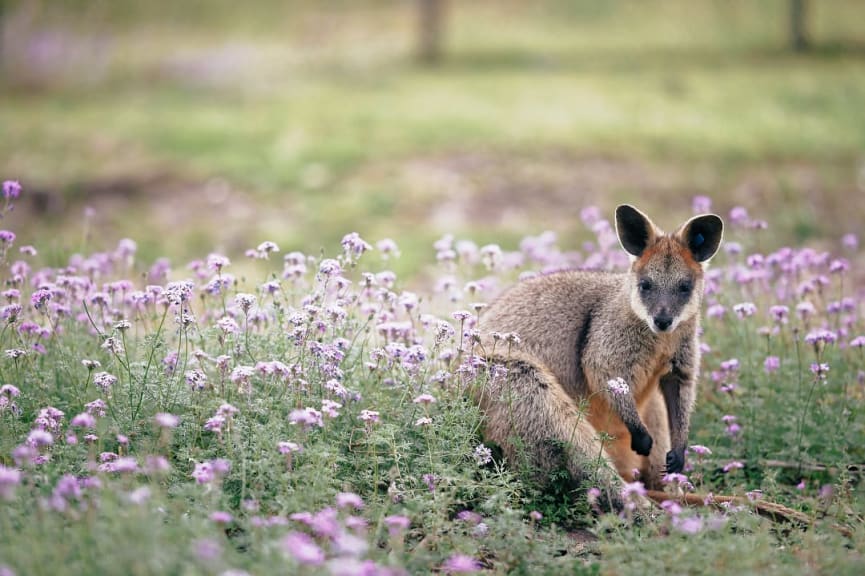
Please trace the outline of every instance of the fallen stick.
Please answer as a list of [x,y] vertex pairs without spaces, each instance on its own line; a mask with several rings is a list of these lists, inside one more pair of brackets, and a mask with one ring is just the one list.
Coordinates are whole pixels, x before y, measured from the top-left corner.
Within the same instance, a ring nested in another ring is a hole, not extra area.
[[[788,469],[799,469],[804,472],[826,472],[832,474],[836,474],[842,470],[854,475],[859,475],[865,473],[865,465],[859,464],[849,464],[845,466],[829,466],[821,464],[801,464],[796,462],[768,459],[758,461],[759,466],[764,467]],[[717,465],[720,469],[720,460],[712,459],[706,459],[702,460],[703,464]],[[745,465],[749,462],[745,460],[739,460]]]
[[[755,510],[760,515],[768,518],[774,522],[780,522],[798,524],[804,526],[813,526],[814,522],[811,517],[803,513],[773,502],[758,500],[752,501],[746,498],[735,496],[715,495],[711,496],[689,493],[679,496],[666,493],[662,491],[650,490],[646,495],[652,500],[659,504],[668,501],[675,501],[690,507],[710,507],[721,508],[722,504],[727,503],[749,507]],[[846,537],[852,537],[852,529],[834,523],[831,527]]]

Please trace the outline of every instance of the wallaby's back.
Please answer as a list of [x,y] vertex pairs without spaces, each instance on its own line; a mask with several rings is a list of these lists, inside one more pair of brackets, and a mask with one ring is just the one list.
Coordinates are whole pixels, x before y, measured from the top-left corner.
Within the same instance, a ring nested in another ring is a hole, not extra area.
[[592,271],[565,271],[535,277],[519,282],[495,299],[481,316],[480,325],[482,333],[498,332],[502,333],[511,332],[518,334],[521,340],[519,347],[522,351],[538,359],[559,381],[570,395],[581,395],[586,393],[580,360],[593,327],[597,332],[601,325],[620,320],[624,329],[629,314],[626,300],[622,306],[624,274]]

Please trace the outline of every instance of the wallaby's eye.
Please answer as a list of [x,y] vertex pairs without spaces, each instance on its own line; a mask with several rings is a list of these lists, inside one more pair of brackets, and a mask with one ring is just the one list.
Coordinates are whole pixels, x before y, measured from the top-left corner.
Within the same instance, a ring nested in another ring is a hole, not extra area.
[[651,291],[652,287],[653,287],[651,282],[648,280],[644,279],[639,281],[638,286],[639,290],[642,292],[647,292]]
[[678,287],[679,292],[683,294],[688,294],[692,291],[693,287],[692,283],[687,281],[680,283]]

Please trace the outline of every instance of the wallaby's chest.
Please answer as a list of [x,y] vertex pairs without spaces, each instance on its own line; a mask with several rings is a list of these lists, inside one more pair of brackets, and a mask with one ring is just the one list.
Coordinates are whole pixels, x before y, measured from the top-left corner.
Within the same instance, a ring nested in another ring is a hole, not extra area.
[[634,383],[633,392],[637,406],[641,408],[650,397],[652,393],[658,389],[660,378],[669,373],[672,369],[672,354],[665,351],[656,355],[649,360],[643,370],[639,371],[645,376]]

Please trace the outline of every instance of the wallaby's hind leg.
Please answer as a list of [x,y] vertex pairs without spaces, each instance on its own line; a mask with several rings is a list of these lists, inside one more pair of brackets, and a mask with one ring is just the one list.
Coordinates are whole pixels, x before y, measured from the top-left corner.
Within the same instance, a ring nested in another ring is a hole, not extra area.
[[608,509],[619,511],[623,505],[621,494],[623,482],[602,447],[596,431],[580,412],[576,403],[567,395],[553,375],[528,360],[511,358],[499,363],[507,367],[507,375],[494,377],[475,392],[476,399],[485,413],[485,439],[501,446],[509,462],[517,464],[527,463],[541,485],[548,480],[549,471],[566,466],[574,486],[585,484],[598,487],[602,490],[601,504]]
[[651,452],[646,460],[646,467],[641,470],[641,480],[648,489],[659,490],[663,488],[661,481],[666,471],[666,455],[671,448],[671,443],[667,410],[661,393],[659,390],[652,393],[641,412],[641,418],[654,441]]

